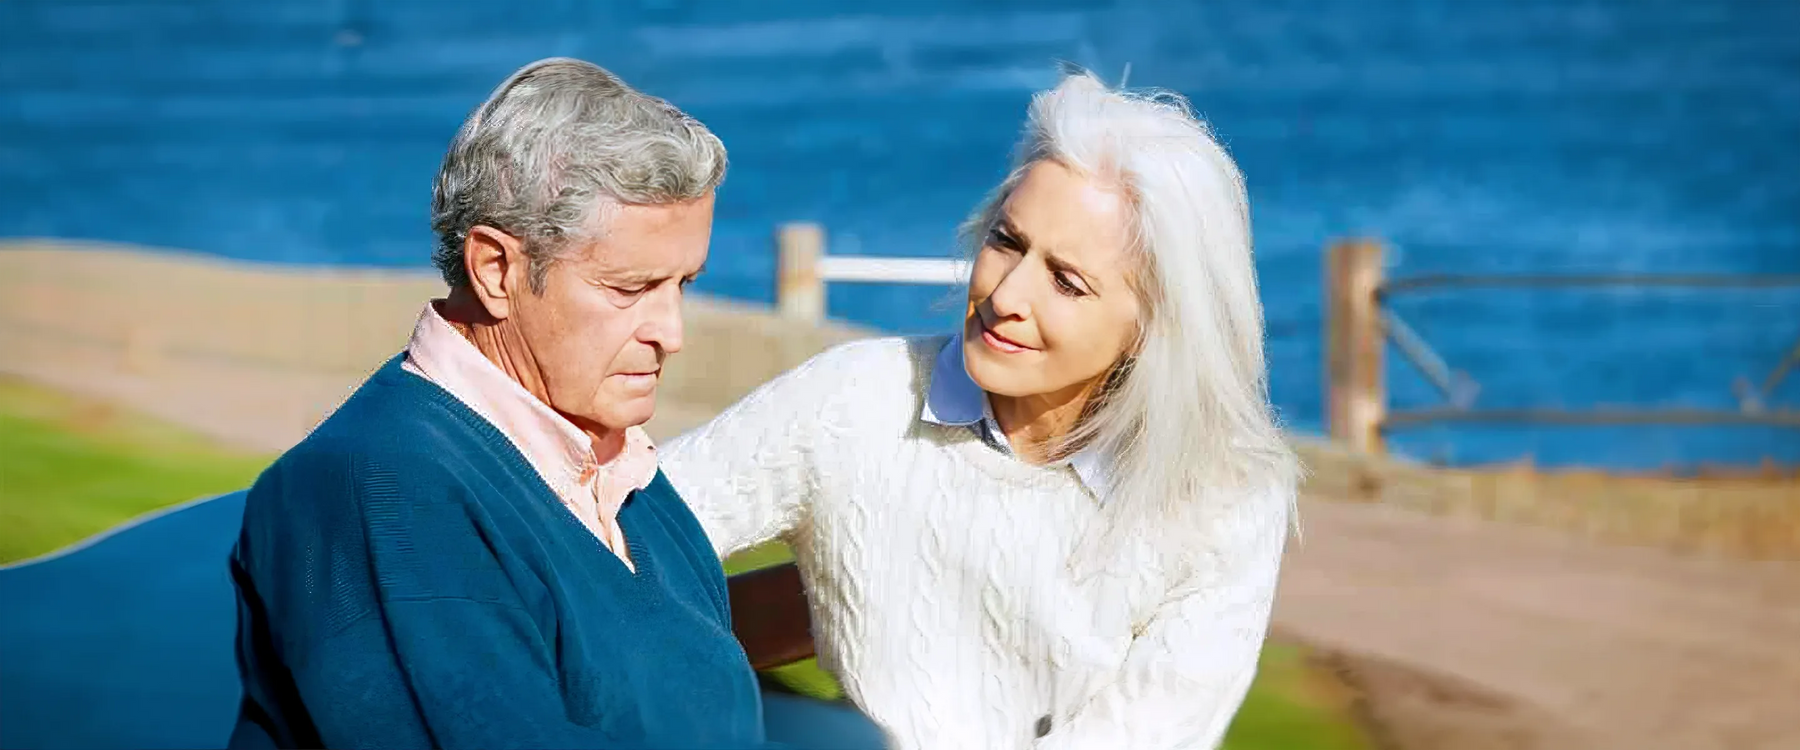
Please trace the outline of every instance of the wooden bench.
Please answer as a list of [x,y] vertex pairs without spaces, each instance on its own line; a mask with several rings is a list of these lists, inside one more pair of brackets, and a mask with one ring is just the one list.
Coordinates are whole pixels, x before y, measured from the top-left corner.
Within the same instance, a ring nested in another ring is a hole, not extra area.
[[794,663],[816,655],[810,629],[810,612],[800,574],[796,566],[790,562],[729,576],[728,584],[733,630],[748,655],[751,665],[758,671]]

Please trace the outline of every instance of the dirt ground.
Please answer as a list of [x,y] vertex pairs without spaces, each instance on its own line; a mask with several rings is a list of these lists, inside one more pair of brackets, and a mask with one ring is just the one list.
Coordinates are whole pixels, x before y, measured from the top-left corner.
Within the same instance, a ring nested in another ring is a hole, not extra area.
[[[1800,562],[1725,562],[1632,548],[1601,546],[1538,529],[1424,516],[1391,508],[1309,497],[1303,507],[1304,534],[1286,564],[1274,622],[1279,635],[1318,647],[1321,660],[1353,687],[1385,750],[1800,750]],[[122,367],[118,347],[95,337],[43,333],[9,313],[0,323],[0,370],[80,394],[115,401],[257,450],[278,450],[293,443],[361,379],[323,370],[272,370],[256,361],[206,356],[154,358]],[[650,431],[660,439],[700,422],[714,407],[675,398],[664,402]],[[26,311],[52,316],[59,307],[36,305]],[[708,346],[690,335],[690,350]]]
[[1278,631],[1324,649],[1326,661],[1362,694],[1363,709],[1391,748],[1465,750],[1770,750],[1800,747],[1800,563],[1746,563],[1682,558],[1654,550],[1599,546],[1537,529],[1431,518],[1382,507],[1313,501],[1304,505],[1305,538],[1287,560],[1275,618]]

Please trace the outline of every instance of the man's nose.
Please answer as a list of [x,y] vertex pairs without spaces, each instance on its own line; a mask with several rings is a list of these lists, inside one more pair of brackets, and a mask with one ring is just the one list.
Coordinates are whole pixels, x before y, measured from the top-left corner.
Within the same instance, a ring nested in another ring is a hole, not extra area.
[[684,340],[684,324],[682,314],[682,292],[676,287],[671,289],[659,290],[640,326],[640,340],[655,346],[666,354],[676,353],[681,350]]

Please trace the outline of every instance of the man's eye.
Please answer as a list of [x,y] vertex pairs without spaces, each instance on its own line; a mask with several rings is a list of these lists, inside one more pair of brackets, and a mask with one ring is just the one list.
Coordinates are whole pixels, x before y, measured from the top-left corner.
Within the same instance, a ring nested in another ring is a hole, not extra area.
[[618,293],[628,296],[636,296],[648,291],[649,285],[630,288],[624,287],[611,287]]

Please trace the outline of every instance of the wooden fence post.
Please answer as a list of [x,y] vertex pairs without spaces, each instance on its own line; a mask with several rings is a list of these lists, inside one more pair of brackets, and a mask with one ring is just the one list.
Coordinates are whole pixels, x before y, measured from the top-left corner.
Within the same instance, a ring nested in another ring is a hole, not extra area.
[[780,226],[777,232],[778,260],[778,277],[776,293],[777,308],[783,317],[810,323],[821,323],[825,317],[825,293],[819,265],[825,250],[825,237],[823,227],[813,223],[791,223]]
[[1351,240],[1333,244],[1327,252],[1325,326],[1326,347],[1327,413],[1330,437],[1362,453],[1381,454],[1385,449],[1380,429],[1386,412],[1383,359],[1384,338],[1376,293],[1383,279],[1383,246],[1374,240]]

